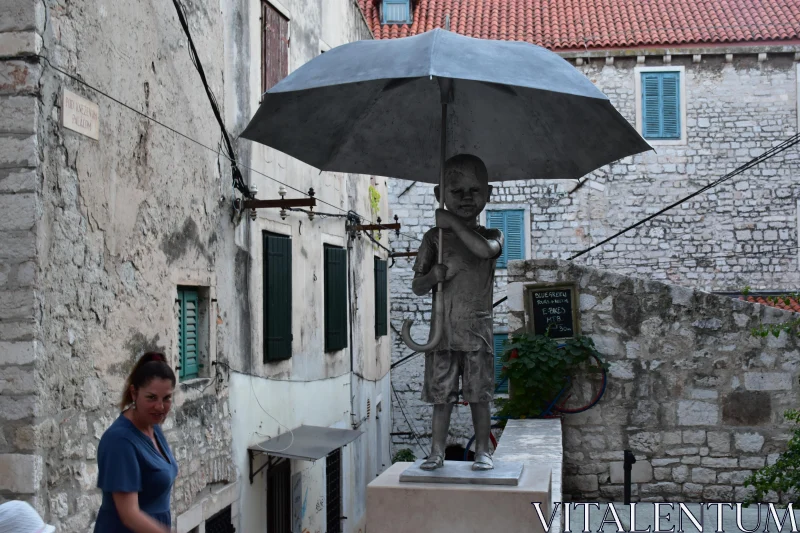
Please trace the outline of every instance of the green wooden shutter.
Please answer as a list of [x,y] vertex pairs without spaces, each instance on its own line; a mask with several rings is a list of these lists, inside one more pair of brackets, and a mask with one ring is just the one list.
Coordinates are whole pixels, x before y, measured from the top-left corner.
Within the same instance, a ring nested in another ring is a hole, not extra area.
[[263,362],[283,360],[290,358],[292,354],[292,257],[291,240],[288,236],[264,233],[264,259],[263,290],[264,320],[263,329],[264,335]]
[[525,236],[524,225],[524,210],[497,210],[495,211],[487,211],[486,219],[488,228],[500,229],[503,233],[504,237],[504,242],[502,254],[497,258],[496,267],[501,268],[506,268],[509,260],[525,259],[524,248],[525,250],[524,241]]
[[679,77],[679,73],[675,72],[662,73],[661,79],[662,87],[662,137],[666,139],[680,139],[680,132]]
[[347,258],[345,249],[326,245],[324,249],[324,315],[325,352],[331,352],[346,348],[347,342]]
[[680,123],[680,72],[652,72],[650,73],[642,73],[642,110],[643,136],[647,139],[680,139],[681,130]]
[[506,266],[508,261],[515,260],[524,259],[524,210],[509,210],[504,212],[505,217],[504,247],[506,255]]
[[179,376],[180,380],[196,378],[199,374],[198,357],[198,312],[199,296],[197,290],[188,288],[179,289],[180,309],[179,334],[180,367]]
[[504,349],[503,343],[508,337],[508,333],[497,333],[493,335],[494,345],[495,380],[496,393],[508,393],[508,383],[507,379],[498,389],[498,386],[501,382],[501,373],[503,364],[502,364],[501,359]]
[[380,337],[388,334],[388,300],[387,261],[375,257],[374,262],[375,290],[375,336]]
[[[493,210],[491,211],[487,211],[486,218],[487,227],[502,230],[505,240],[506,236],[505,219],[504,211],[497,211]],[[507,246],[504,244],[501,255],[497,258],[496,267],[505,269],[507,261]]]
[[661,132],[660,110],[661,106],[660,89],[660,79],[657,73],[642,73],[642,95],[643,103],[642,107],[643,135],[646,138],[660,138]]

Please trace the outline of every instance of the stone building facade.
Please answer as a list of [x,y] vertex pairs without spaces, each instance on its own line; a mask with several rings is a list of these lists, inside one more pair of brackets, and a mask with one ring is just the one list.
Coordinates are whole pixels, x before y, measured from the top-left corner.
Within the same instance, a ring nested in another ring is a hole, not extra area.
[[742,501],[748,493],[743,481],[755,470],[775,461],[792,432],[792,425],[783,418],[785,410],[796,407],[800,361],[797,338],[783,333],[778,337],[755,338],[750,331],[759,324],[787,322],[793,316],[790,312],[685,287],[583,266],[573,262],[544,259],[512,262],[509,269],[509,328],[523,331],[531,321],[524,303],[528,287],[574,286],[580,331],[591,338],[610,366],[607,388],[599,404],[585,412],[564,416],[564,501],[620,500],[623,493],[623,449],[633,450],[637,460],[632,471],[633,495],[640,501]]
[[[303,322],[304,306],[296,305],[297,355],[284,366],[262,364],[262,230],[296,234],[295,273],[300,296],[321,300],[321,257],[323,243],[348,244],[343,219],[293,213],[283,221],[276,212],[234,213],[231,165],[222,153],[221,130],[194,65],[173,2],[42,2],[31,0],[0,1],[0,265],[0,501],[15,498],[29,500],[60,533],[89,532],[99,507],[96,455],[99,438],[116,417],[124,381],[135,359],[147,350],[161,350],[178,369],[181,294],[197,294],[198,360],[196,375],[181,378],[165,432],[181,468],[172,499],[176,530],[204,532],[207,521],[225,518],[240,531],[262,530],[267,489],[263,475],[248,481],[247,447],[285,430],[256,416],[255,397],[289,429],[301,424],[361,428],[365,436],[344,451],[343,516],[351,516],[356,530],[364,487],[388,457],[390,424],[380,400],[388,397],[388,343],[374,336],[373,261],[384,251],[364,242],[352,244],[355,283],[361,282],[351,320],[358,349],[324,355],[316,328],[322,317]],[[261,91],[261,15],[265,2],[249,0],[213,4],[183,0],[182,4],[198,57],[232,139],[244,128],[257,107]],[[278,187],[264,174],[306,190],[313,185],[319,200],[370,215],[369,186],[383,197],[378,209],[386,211],[386,182],[348,175],[325,175],[243,140],[233,142],[247,183],[260,189],[259,198],[278,198]],[[268,6],[290,21],[291,71],[330,47],[371,36],[357,5],[349,0],[327,2],[282,0]],[[309,501],[296,503],[298,531],[325,529],[324,464],[312,470],[298,461],[292,481],[297,489],[312,487],[314,513],[301,516]],[[327,414],[321,416],[317,399],[336,393]],[[286,404],[285,388],[300,383],[295,403]]]
[[[286,199],[304,196],[296,191],[316,190],[317,205],[313,219],[303,212],[288,211],[284,219],[277,209],[259,209],[254,220],[240,223],[235,232],[236,243],[250,251],[241,264],[239,292],[243,316],[239,326],[244,340],[240,351],[230,358],[231,405],[234,459],[243,475],[240,493],[241,531],[283,530],[288,526],[295,532],[343,531],[355,533],[365,526],[366,485],[390,464],[390,336],[376,331],[376,263],[387,259],[387,252],[363,234],[359,238],[347,228],[346,214],[351,210],[370,220],[389,220],[387,179],[318,170],[267,146],[241,141],[250,170],[248,182],[258,188],[258,198],[279,198],[281,182],[286,183]],[[253,68],[252,55],[259,50],[263,9],[271,9],[290,38],[278,61],[286,61],[288,74],[331,48],[358,40],[371,39],[370,31],[355,0],[282,0],[275,2],[242,2],[236,27],[231,27],[232,53],[225,78],[235,82],[228,101],[236,131],[242,131],[258,108],[262,86],[261,72]],[[315,460],[289,459],[290,493],[278,497],[291,502],[290,524],[273,523],[274,513],[264,502],[271,501],[277,488],[270,470],[280,465],[272,464],[249,480],[249,473],[281,458],[280,448],[265,441],[303,425],[319,428],[356,429],[362,434],[330,458],[320,457]],[[291,280],[288,295],[291,306],[291,355],[276,361],[264,361],[265,313],[264,268],[266,256],[262,240],[265,235],[278,235],[292,243]],[[346,300],[337,312],[346,316],[346,347],[326,348],[326,314],[335,312],[326,306],[326,251],[330,246],[346,253]],[[371,235],[384,246],[388,245],[388,232]],[[333,463],[340,464],[338,484]],[[278,449],[275,455],[261,452]],[[388,317],[388,301],[383,313]]]
[[[576,182],[537,179],[497,183],[488,209],[519,209],[525,211],[525,258],[568,258],[720,178],[798,132],[798,80],[797,45],[769,46],[743,46],[656,48],[633,50],[596,50],[559,52],[603,91],[622,115],[641,131],[641,112],[636,109],[642,92],[636,80],[642,72],[675,71],[681,76],[684,131],[680,140],[664,143],[651,141],[655,150],[607,165]],[[712,291],[793,291],[800,280],[798,268],[798,224],[800,193],[795,179],[800,170],[800,158],[793,147],[576,259],[581,264]],[[432,226],[433,198],[431,185],[395,182],[390,191],[393,208],[405,224],[404,234],[394,248],[415,250],[426,229]],[[400,260],[392,270],[393,324],[398,331],[404,318],[415,318],[415,325],[427,321],[431,300],[414,296],[411,290],[411,261]],[[418,402],[423,363],[417,358],[399,366],[394,372],[408,416],[416,420],[418,433],[427,433],[427,407]],[[451,436],[454,444],[465,444],[470,426],[466,408]],[[496,332],[507,332],[505,303],[495,309]],[[506,269],[497,269],[495,301],[505,296]],[[399,407],[395,409],[395,433],[411,432]],[[417,445],[412,435],[395,435],[395,449]],[[393,355],[395,362],[410,351],[397,339]]]
[[[61,532],[89,531],[102,499],[95,487],[97,475],[96,452],[100,436],[116,417],[125,378],[135,360],[146,350],[160,350],[177,367],[176,299],[179,287],[199,287],[205,328],[201,328],[200,371],[198,379],[182,380],[164,430],[181,468],[173,495],[174,516],[198,506],[200,522],[233,503],[238,475],[232,459],[228,385],[217,381],[213,362],[238,352],[236,282],[232,265],[237,255],[229,214],[230,168],[213,153],[175,134],[93,90],[89,85],[207,145],[216,145],[220,132],[203,91],[188,90],[187,80],[197,80],[172,3],[150,4],[55,3],[16,0],[3,3],[0,13],[2,152],[0,179],[0,338],[2,435],[0,439],[0,495],[28,500]],[[195,30],[195,43],[214,91],[221,96],[224,55],[221,18],[191,3],[186,13]],[[74,120],[97,125],[97,139],[69,128]]]

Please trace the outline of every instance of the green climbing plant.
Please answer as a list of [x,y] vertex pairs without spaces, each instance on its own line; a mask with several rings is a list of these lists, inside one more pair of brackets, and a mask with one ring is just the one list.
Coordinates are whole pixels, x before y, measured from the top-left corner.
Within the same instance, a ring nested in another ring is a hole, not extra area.
[[[796,500],[796,495],[800,494],[800,410],[790,409],[783,413],[786,420],[793,423],[792,435],[786,444],[786,450],[779,455],[775,463],[763,467],[757,470],[744,481],[745,486],[752,486],[754,490],[745,502],[747,504],[764,501],[768,492],[775,492],[782,501],[787,494]],[[794,318],[784,322],[773,324],[760,324],[751,330],[753,336],[764,338],[771,334],[778,338],[783,331],[788,335],[800,336],[800,318]],[[782,303],[787,306],[800,298],[800,293],[795,292],[782,295],[774,295],[763,297],[771,305]],[[750,287],[745,287],[742,291],[742,296],[746,299],[750,294]]]
[[[554,339],[545,335],[518,334],[506,342],[501,360],[504,366],[500,377],[509,379],[511,395],[507,399],[499,398],[494,401],[498,406],[498,416],[506,418],[520,418],[537,417],[553,400],[564,386],[568,377],[580,369],[599,372],[602,370],[587,364],[593,356],[600,357],[591,338],[584,336],[579,336],[569,339]],[[603,363],[603,368],[608,369],[607,363]]]
[[403,462],[413,462],[417,459],[411,449],[405,448],[397,451],[392,459],[392,463]]

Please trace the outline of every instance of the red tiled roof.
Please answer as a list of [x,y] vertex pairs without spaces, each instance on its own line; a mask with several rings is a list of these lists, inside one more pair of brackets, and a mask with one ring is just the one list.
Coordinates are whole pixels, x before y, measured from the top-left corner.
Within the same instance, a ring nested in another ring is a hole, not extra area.
[[796,298],[785,296],[746,296],[746,301],[774,307],[785,310],[797,312],[800,312],[800,303]]
[[409,36],[444,26],[445,16],[450,14],[450,30],[466,36],[490,39],[525,41],[556,50],[599,48],[628,48],[659,45],[713,44],[797,40],[800,36],[800,0],[413,0],[413,25],[380,25],[381,0],[357,0],[377,40]]

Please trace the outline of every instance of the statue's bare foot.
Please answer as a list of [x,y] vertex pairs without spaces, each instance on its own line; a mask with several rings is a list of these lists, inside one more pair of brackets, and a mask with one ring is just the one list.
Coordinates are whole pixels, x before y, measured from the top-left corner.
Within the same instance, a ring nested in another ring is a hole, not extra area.
[[440,455],[430,455],[420,466],[421,469],[430,471],[442,467],[444,463],[444,458]]
[[489,470],[493,469],[493,460],[490,454],[484,452],[480,452],[475,454],[475,459],[471,469],[481,471]]

